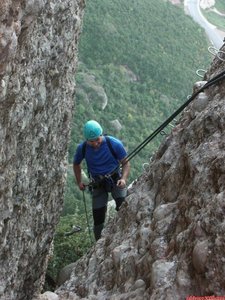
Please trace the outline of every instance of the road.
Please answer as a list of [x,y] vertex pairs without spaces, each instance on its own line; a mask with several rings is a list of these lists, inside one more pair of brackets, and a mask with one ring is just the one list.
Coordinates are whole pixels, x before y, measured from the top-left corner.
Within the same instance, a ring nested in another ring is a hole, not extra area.
[[216,26],[213,25],[207,21],[201,12],[199,5],[199,1],[201,0],[185,0],[184,3],[185,6],[190,15],[193,19],[195,21],[202,27],[204,28],[209,39],[212,44],[215,48],[220,49],[223,44],[223,39],[219,33],[218,32]]

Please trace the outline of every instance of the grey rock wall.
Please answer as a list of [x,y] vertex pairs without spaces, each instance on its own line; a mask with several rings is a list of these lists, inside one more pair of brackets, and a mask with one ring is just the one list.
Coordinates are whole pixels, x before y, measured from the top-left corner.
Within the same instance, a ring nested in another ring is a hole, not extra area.
[[[116,216],[107,224],[102,237],[91,250],[88,254],[76,263],[70,279],[55,292],[59,299],[126,300],[130,299],[151,300],[183,300],[190,295],[201,296],[218,295],[225,295],[225,190],[225,77],[222,81],[209,88],[202,93],[185,109],[177,125],[165,139],[145,173],[133,184],[126,202]],[[225,62],[215,57],[211,67],[203,80],[206,81],[225,69]],[[198,88],[205,82],[198,82],[194,88]]]
[[75,83],[74,78],[77,60],[77,45],[82,23],[84,0],[2,0],[0,4],[0,157],[0,283],[0,300],[30,300],[33,294],[40,291],[47,262],[48,251],[62,206],[65,180],[67,147],[70,129],[70,124],[73,108]]

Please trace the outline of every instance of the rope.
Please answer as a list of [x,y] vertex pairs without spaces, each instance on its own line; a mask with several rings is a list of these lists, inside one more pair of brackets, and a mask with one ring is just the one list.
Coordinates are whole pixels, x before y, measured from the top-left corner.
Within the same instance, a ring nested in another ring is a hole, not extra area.
[[90,228],[88,215],[87,211],[86,202],[84,190],[83,191],[83,199],[85,211],[86,219],[88,228],[89,236],[91,244],[92,246],[93,242],[93,241]]
[[[165,127],[172,121],[176,118],[176,116],[180,114],[196,97],[196,96],[207,88],[225,78],[225,70],[215,76],[211,79],[202,87],[195,93],[189,97],[188,98],[186,102],[182,105],[169,117],[152,133],[140,144],[130,153],[128,154],[126,158],[126,162],[127,162],[134,158],[147,144],[151,141],[161,132],[162,132]],[[122,164],[117,165],[119,166],[108,176],[111,176],[117,172],[119,171],[119,170],[122,166]]]
[[186,108],[188,104],[194,100],[196,96],[207,88],[221,80],[225,78],[225,71],[222,71],[222,72],[218,74],[207,82],[206,84],[195,93],[182,105],[169,117],[152,133],[140,144],[127,156],[127,161],[129,161],[134,157],[159,133],[181,112]]
[[[218,74],[211,79],[201,88],[195,93],[192,96],[188,97],[187,101],[182,105],[169,117],[152,133],[140,144],[126,157],[126,160],[129,161],[133,158],[156,136],[161,132],[163,131],[163,130],[174,118],[184,110],[187,106],[191,102],[196,98],[196,96],[207,88],[225,78],[225,71],[222,71],[222,72]],[[92,246],[93,242],[90,228],[89,221],[87,211],[85,195],[84,190],[83,193],[83,199],[86,217],[87,224],[88,228],[90,241]],[[118,171],[120,167],[120,165],[110,174],[111,175],[112,175]]]

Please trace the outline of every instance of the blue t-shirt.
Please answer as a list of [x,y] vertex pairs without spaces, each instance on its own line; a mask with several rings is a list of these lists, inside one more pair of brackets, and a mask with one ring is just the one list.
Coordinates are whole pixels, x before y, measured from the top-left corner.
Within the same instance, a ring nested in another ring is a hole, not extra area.
[[[119,162],[127,156],[127,153],[121,141],[115,138],[116,137],[109,136],[111,145],[116,155],[117,161],[114,157],[110,150],[107,144],[106,139],[103,135],[103,140],[99,148],[96,149],[86,143],[85,159],[87,164],[88,170],[91,176],[94,177],[98,175],[105,175],[109,174],[117,168],[119,164]],[[80,164],[83,159],[83,155],[82,151],[83,143],[78,145],[76,152],[74,156],[74,164]]]

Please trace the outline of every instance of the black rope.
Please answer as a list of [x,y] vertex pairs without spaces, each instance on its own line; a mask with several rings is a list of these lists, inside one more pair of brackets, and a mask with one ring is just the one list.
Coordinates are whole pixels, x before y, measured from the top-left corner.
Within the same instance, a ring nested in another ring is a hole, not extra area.
[[129,161],[135,156],[160,132],[179,114],[180,114],[189,103],[194,100],[196,96],[207,88],[221,80],[225,78],[225,71],[222,71],[222,72],[215,76],[211,79],[201,88],[195,93],[182,105],[169,117],[152,133],[140,144],[126,157],[127,161]]
[[[195,93],[183,104],[169,117],[152,133],[140,144],[130,153],[127,155],[125,164],[136,156],[142,149],[160,133],[170,122],[188,106],[188,104],[194,100],[196,96],[207,88],[225,78],[225,70],[215,76],[211,79],[201,88]],[[108,175],[111,176],[118,172],[119,170],[123,165],[124,164],[119,164],[117,168],[111,173]]]
[[91,234],[91,230],[90,228],[88,215],[87,210],[85,195],[84,190],[83,191],[83,199],[85,211],[87,225],[88,227],[89,236],[91,244],[92,246],[93,242],[92,236]]

